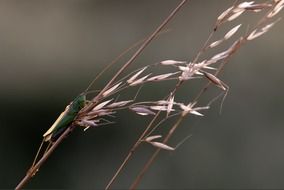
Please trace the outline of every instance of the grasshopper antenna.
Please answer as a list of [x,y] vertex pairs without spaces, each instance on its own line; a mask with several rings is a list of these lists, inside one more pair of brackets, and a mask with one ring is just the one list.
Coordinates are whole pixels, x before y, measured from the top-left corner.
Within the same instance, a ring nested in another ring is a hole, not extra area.
[[174,148],[175,150],[181,146],[183,144],[191,137],[193,136],[190,134],[188,135],[177,144]]

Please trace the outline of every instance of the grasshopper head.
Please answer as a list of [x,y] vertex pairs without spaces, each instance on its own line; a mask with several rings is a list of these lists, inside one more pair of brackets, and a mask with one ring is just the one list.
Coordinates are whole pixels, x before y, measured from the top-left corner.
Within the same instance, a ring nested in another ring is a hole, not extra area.
[[72,110],[76,110],[78,113],[85,105],[86,100],[86,96],[85,94],[81,94],[75,98],[70,105],[70,106]]

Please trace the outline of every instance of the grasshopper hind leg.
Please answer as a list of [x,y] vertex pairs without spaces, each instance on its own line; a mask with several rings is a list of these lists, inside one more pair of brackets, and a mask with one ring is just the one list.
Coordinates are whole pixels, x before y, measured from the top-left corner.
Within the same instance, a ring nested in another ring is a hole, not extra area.
[[51,139],[49,141],[52,143],[56,141],[65,131],[68,127],[67,128],[63,128],[59,129],[51,135]]
[[[29,172],[31,176],[34,176],[37,172],[39,170],[34,168],[40,159],[38,159],[44,144],[45,140],[43,139],[38,149],[35,157],[33,161],[32,165],[28,171],[28,174]],[[43,154],[43,157],[49,149],[52,144],[52,142],[49,142],[49,143],[46,148]]]
[[32,164],[31,168],[34,167],[35,163],[36,165],[37,159],[41,151],[44,141],[44,139],[43,139],[38,149],[35,157]]
[[[40,154],[43,147],[43,145],[45,141],[44,139],[43,139],[38,149],[32,164],[31,168],[33,168],[36,164],[38,160]],[[45,155],[47,151],[48,151],[52,144],[52,142],[49,142],[47,146],[44,151],[43,155]]]

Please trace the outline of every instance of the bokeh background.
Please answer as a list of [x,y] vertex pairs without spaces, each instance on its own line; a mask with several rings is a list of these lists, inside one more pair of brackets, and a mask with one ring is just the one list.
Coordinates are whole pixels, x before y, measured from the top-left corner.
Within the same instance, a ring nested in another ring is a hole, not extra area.
[[[0,0],[0,7],[0,124],[0,188],[13,188],[24,175],[31,163],[44,133],[72,99],[86,88],[89,82],[99,73],[102,68],[127,47],[150,34],[179,2],[175,0],[138,1],[94,0],[42,1],[28,0],[24,1],[8,0]],[[203,118],[192,117],[184,121],[169,143],[173,146],[190,133],[192,137],[174,152],[163,151],[148,172],[139,187],[145,189],[214,188],[221,189],[256,189],[260,188],[269,189],[284,188],[284,121],[283,117],[284,95],[283,83],[284,79],[283,53],[284,45],[283,35],[284,25],[281,20],[270,32],[244,46],[231,60],[221,77],[231,88],[224,105],[223,112],[219,114],[220,101],[215,102]],[[130,148],[150,119],[149,117],[138,117],[134,113],[125,111],[119,114],[114,120],[115,124],[83,132],[79,129],[66,139],[44,165],[26,188],[67,188],[80,189],[85,188],[98,189],[104,188]],[[190,60],[197,52],[211,31],[217,16],[231,5],[234,1],[222,0],[191,0],[168,26],[172,31],[162,35],[151,44],[127,72],[139,67],[167,59]],[[141,147],[114,184],[113,188],[127,188],[154,149],[146,145]],[[154,86],[144,87],[139,96],[140,101],[161,98],[169,91],[174,83],[165,83]],[[241,22],[243,26],[238,35],[245,33],[247,25],[252,26],[262,14],[246,14],[234,22],[225,24],[214,39],[222,36],[231,28]],[[189,82],[176,97],[181,101],[190,101],[194,96],[196,89],[207,81]],[[94,89],[100,89],[126,60],[126,56],[97,82]],[[212,87],[203,100],[203,103],[216,95],[219,91]],[[163,126],[162,133],[171,125],[171,121]],[[224,50],[233,40],[219,48]],[[219,51],[209,52],[208,57]]]

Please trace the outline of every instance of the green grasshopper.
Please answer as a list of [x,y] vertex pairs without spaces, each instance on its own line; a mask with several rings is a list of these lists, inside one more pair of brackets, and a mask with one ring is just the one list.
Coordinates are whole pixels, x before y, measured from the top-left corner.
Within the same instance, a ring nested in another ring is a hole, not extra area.
[[49,142],[49,143],[44,153],[45,154],[48,150],[51,144],[56,141],[56,140],[70,125],[75,119],[77,116],[80,110],[85,106],[87,102],[86,97],[86,92],[85,92],[83,93],[82,93],[73,100],[65,109],[59,116],[53,124],[43,135],[43,139],[41,144],[37,152],[32,165],[31,168],[35,165],[40,152],[41,152],[42,146],[44,142]]
[[44,133],[43,137],[45,142],[48,141],[52,142],[66,130],[76,117],[78,113],[86,104],[86,97],[85,93],[82,93],[73,100],[65,109],[59,116],[52,126]]

